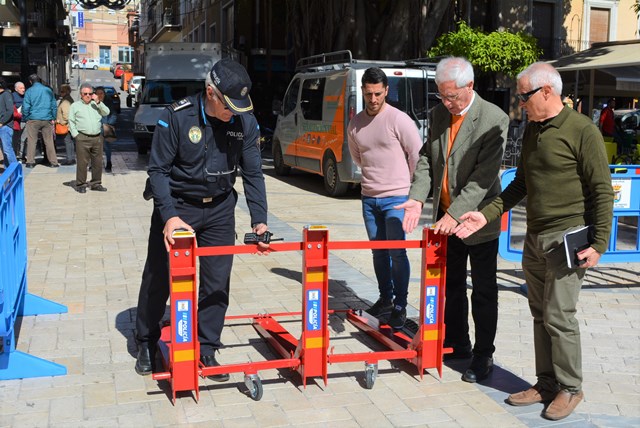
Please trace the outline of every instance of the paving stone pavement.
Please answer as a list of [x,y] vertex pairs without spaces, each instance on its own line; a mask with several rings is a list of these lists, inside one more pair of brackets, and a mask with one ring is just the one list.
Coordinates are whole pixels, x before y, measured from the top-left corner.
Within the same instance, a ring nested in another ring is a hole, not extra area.
[[[25,174],[28,244],[28,292],[68,306],[68,314],[22,317],[16,349],[67,366],[66,376],[0,381],[0,427],[134,427],[171,426],[240,427],[298,426],[383,427],[419,426],[426,427],[625,427],[640,426],[640,290],[637,264],[605,265],[588,273],[577,311],[582,334],[585,400],[574,415],[556,423],[541,418],[542,405],[518,408],[503,403],[506,396],[535,382],[531,317],[521,287],[524,279],[519,264],[499,260],[500,306],[494,375],[480,384],[469,384],[459,380],[466,363],[446,364],[441,377],[430,369],[422,380],[409,363],[380,361],[377,381],[371,390],[364,388],[363,363],[329,365],[329,380],[326,387],[320,378],[303,387],[298,376],[288,369],[260,371],[265,394],[260,402],[246,397],[242,374],[235,373],[227,384],[201,380],[199,403],[189,394],[181,394],[173,406],[167,383],[136,375],[133,369],[136,348],[133,338],[135,311],[141,274],[146,254],[147,236],[152,205],[141,198],[146,175],[135,153],[114,153],[114,174],[104,174],[103,183],[109,191],[79,194],[61,183],[74,179],[75,167],[48,168],[39,165]],[[318,224],[328,226],[331,240],[366,240],[357,193],[338,199],[324,197],[320,178],[300,173],[284,178],[276,177],[268,164],[265,169],[269,201],[269,222],[272,232],[288,241],[300,241],[303,225]],[[301,256],[296,253],[284,253],[261,257],[254,255],[235,256],[229,314],[288,312],[300,310]],[[330,259],[330,308],[365,307],[378,298],[369,251],[334,251]],[[219,358],[223,364],[267,359],[275,357],[247,321],[233,320],[223,330],[224,349]],[[331,315],[331,343],[338,352],[364,352],[376,346],[340,316]],[[409,250],[413,268],[409,316],[417,316],[418,250]],[[239,237],[248,231],[249,218],[240,187],[236,229]],[[299,331],[299,318],[285,324],[294,335]],[[418,231],[408,238],[419,239]]]

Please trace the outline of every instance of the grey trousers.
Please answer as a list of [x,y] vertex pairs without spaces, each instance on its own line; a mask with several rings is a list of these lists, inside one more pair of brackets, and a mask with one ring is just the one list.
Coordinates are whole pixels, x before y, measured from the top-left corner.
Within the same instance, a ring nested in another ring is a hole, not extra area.
[[579,324],[575,317],[579,294],[586,270],[581,268],[575,269],[568,268],[564,249],[563,234],[574,227],[565,231],[537,234],[527,233],[524,246],[522,264],[528,289],[528,298],[530,310],[533,317],[533,326],[537,381],[546,389],[551,390],[564,389],[574,393],[581,390],[582,382],[582,362]]

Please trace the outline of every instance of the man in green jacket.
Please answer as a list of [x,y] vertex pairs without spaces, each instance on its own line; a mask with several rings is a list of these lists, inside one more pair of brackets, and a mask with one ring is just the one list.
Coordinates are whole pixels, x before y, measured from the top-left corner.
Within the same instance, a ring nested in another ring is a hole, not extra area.
[[[460,217],[462,222],[454,231],[459,238],[467,237],[515,206],[518,202],[527,197],[527,225],[522,264],[528,289],[528,300],[533,319],[537,384],[527,390],[510,395],[507,400],[509,404],[520,406],[552,401],[542,414],[547,419],[558,420],[569,416],[582,399],[582,363],[579,324],[575,317],[577,303],[586,268],[596,266],[601,256],[606,250],[611,229],[613,206],[613,193],[610,174],[602,137],[596,126],[586,117],[562,105],[562,81],[560,75],[550,64],[535,62],[518,75],[517,87],[520,106],[526,110],[530,121],[525,129],[521,156],[514,180],[498,197],[480,211],[468,212]],[[576,254],[582,265],[574,269],[568,266],[563,240],[565,234],[585,225],[592,226],[593,236],[590,247]]]

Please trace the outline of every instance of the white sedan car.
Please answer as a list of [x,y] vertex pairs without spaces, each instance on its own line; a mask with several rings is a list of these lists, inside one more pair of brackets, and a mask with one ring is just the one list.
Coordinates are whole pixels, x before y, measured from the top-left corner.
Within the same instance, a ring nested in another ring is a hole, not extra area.
[[99,61],[95,59],[87,58],[86,64],[82,64],[82,60],[74,60],[72,63],[72,68],[78,69],[83,68],[96,70],[98,69],[100,65]]

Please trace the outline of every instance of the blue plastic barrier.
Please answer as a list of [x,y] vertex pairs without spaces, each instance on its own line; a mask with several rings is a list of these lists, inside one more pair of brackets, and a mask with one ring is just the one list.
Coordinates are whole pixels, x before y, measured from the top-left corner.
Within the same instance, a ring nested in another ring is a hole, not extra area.
[[62,313],[67,313],[67,307],[27,293],[27,268],[26,223],[24,195],[24,179],[20,163],[12,163],[0,177],[0,340],[0,380],[49,376],[65,375],[68,370],[63,366],[16,350],[16,337],[15,324],[17,316]]
[[[614,188],[614,204],[612,226],[612,230],[607,251],[600,259],[600,263],[615,263],[640,262],[640,234],[636,230],[635,249],[622,249],[618,247],[619,217],[636,217],[636,221],[640,215],[640,165],[611,165],[612,184]],[[499,253],[502,258],[508,261],[518,262],[522,260],[522,249],[513,246],[514,236],[512,228],[512,210],[502,216],[502,232],[499,238]],[[500,179],[503,190],[515,177],[515,168],[505,171]],[[521,237],[524,238],[524,231]]]

